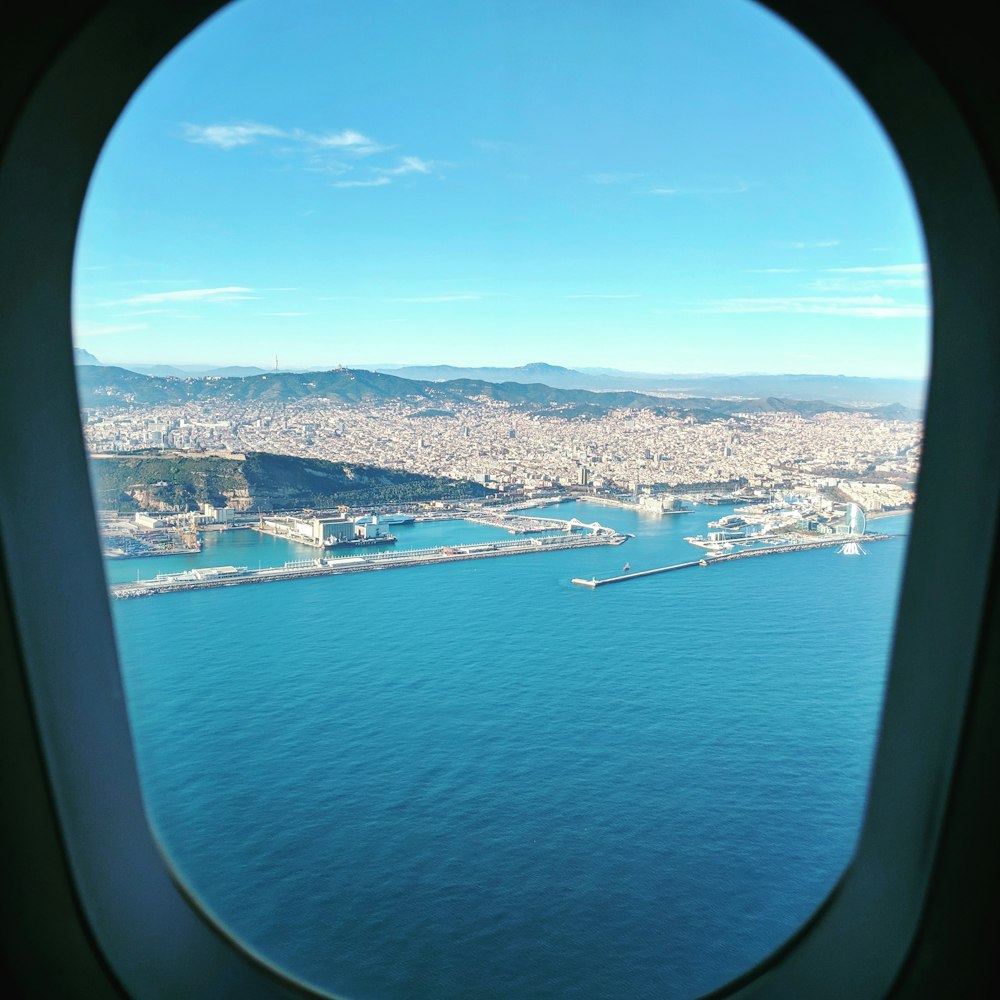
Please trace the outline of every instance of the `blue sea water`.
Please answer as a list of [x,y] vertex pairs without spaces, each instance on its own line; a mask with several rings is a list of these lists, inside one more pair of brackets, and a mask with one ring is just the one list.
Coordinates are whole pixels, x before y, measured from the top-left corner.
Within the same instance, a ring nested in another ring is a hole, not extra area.
[[[869,544],[867,558],[847,558],[834,549],[766,557],[652,577],[594,591],[571,585],[572,577],[606,576],[690,559],[698,554],[682,537],[702,531],[718,508],[660,518],[579,503],[553,511],[636,533],[626,545],[173,594],[115,603],[114,611],[144,793],[154,827],[179,875],[229,930],[274,964],[335,995],[356,998],[689,998],[720,984],[769,954],[815,910],[848,862],[859,830],[885,678],[906,538]],[[127,580],[194,565],[272,565],[315,553],[247,530],[208,535],[201,555],[110,562],[109,579]],[[507,537],[482,525],[448,522],[397,528],[402,547]],[[878,521],[878,529],[906,534],[907,517]]]

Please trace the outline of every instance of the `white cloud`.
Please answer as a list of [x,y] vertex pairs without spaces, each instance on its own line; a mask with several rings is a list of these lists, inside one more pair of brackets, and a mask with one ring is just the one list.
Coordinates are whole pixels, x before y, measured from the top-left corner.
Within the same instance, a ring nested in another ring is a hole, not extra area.
[[212,302],[242,300],[256,298],[252,289],[241,286],[227,286],[215,288],[202,288],[140,294],[129,298],[109,303],[106,305],[140,305],[160,303],[189,302]]
[[581,293],[579,294],[569,294],[564,296],[564,298],[571,299],[635,299],[641,297],[637,294],[619,293]]
[[929,313],[928,307],[922,304],[901,303],[889,298],[877,295],[864,296],[812,296],[757,298],[737,298],[717,301],[691,310],[695,312],[733,314],[813,314],[877,318],[925,318]]
[[355,130],[351,129],[318,134],[305,132],[297,129],[292,134],[293,138],[327,149],[335,149],[359,155],[369,155],[389,149],[375,140]]
[[214,146],[223,149],[229,149],[252,144],[265,137],[288,137],[286,132],[274,126],[250,121],[231,124],[214,124],[202,126],[190,124],[183,125],[185,137],[189,142]]
[[182,126],[184,138],[189,142],[211,145],[225,150],[253,144],[264,138],[279,138],[310,147],[322,149],[331,149],[356,155],[369,155],[390,148],[354,129],[315,133],[299,128],[285,129],[269,124],[252,121],[231,123],[216,123],[201,125],[186,123]]
[[365,180],[349,180],[332,182],[334,187],[341,188],[374,187],[389,185],[391,181],[388,177],[380,176],[373,179]]
[[390,168],[380,167],[372,168],[381,175],[398,176],[413,173],[428,174],[432,171],[434,164],[430,162],[414,156],[407,156],[402,158],[398,166]]

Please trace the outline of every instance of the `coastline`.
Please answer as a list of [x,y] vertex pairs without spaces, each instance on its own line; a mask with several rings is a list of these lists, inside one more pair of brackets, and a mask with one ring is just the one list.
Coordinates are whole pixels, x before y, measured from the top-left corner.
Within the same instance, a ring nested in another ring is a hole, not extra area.
[[866,520],[871,521],[885,518],[912,514],[914,507],[910,507],[891,510],[886,510],[875,512],[865,513]]

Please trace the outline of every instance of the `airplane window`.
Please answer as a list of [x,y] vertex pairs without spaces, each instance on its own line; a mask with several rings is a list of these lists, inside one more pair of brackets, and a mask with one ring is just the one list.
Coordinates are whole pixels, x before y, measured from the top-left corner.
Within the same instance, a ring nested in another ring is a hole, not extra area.
[[135,747],[151,824],[180,881],[231,934],[287,973],[326,992],[362,997],[697,995],[732,978],[779,946],[821,904],[851,858],[864,807],[921,450],[929,323],[927,260],[906,180],[873,115],[835,69],[785,24],[753,3],[579,4],[572,13],[530,4],[241,2],[225,9],[180,45],[142,85],[110,136],[89,189],[75,257],[74,326],[81,412]]

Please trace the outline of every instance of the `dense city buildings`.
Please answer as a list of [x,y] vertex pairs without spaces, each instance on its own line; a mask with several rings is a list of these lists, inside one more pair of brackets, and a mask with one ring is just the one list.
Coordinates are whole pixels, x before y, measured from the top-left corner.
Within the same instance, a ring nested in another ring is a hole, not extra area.
[[403,401],[340,403],[316,399],[267,404],[245,402],[94,408],[84,411],[84,431],[91,453],[115,453],[154,449],[235,454],[256,451],[387,467],[420,474],[475,480],[507,495],[559,487],[599,492],[728,489],[805,489],[856,502],[871,512],[911,504],[921,448],[922,425],[917,421],[833,409],[809,417],[789,412],[736,414],[725,419],[703,420],[682,413],[667,415],[647,409],[620,409],[597,415],[571,417],[481,398],[443,410],[417,410]]

